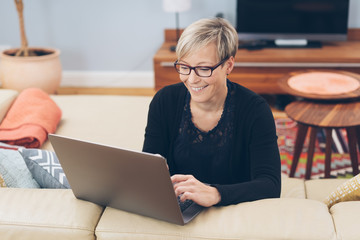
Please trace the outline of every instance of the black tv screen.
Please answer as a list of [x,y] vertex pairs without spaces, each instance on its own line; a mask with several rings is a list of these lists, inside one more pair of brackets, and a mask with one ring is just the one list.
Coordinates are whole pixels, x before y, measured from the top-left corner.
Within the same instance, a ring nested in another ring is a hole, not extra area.
[[263,39],[267,40],[284,39],[294,39],[341,41],[347,39],[349,5],[349,0],[237,0],[237,29],[240,40],[256,40]]

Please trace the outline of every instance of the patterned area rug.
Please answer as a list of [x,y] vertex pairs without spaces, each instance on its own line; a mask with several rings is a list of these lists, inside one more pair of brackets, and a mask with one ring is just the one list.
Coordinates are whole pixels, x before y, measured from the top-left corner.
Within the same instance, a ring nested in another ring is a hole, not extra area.
[[[289,176],[292,160],[292,156],[294,148],[297,129],[297,123],[288,118],[276,118],[275,120],[276,124],[281,161],[281,171]],[[333,137],[332,156],[331,165],[331,178],[349,178],[353,177],[350,158],[348,153],[346,131],[342,129],[341,130],[333,131],[332,135]],[[317,141],[316,141],[311,178],[314,179],[324,177],[325,149],[325,136],[323,131],[319,131],[317,135]],[[305,174],[307,158],[307,148],[309,140],[309,136],[307,136],[299,161],[295,175],[296,178],[304,178]]]

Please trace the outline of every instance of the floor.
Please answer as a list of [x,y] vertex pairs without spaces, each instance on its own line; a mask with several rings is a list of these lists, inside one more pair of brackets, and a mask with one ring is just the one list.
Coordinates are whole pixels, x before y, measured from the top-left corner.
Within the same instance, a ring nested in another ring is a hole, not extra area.
[[151,88],[99,88],[71,87],[60,87],[57,92],[57,94],[62,95],[79,94],[100,95],[124,95],[143,96],[152,96],[155,94],[155,90]]

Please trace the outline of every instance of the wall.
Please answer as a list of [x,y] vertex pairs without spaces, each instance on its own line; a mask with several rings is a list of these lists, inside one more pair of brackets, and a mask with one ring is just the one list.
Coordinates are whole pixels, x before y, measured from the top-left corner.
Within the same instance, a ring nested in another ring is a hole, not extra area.
[[[26,27],[29,44],[35,46],[51,46],[61,49],[63,66],[65,70],[119,71],[147,71],[152,70],[152,57],[163,42],[163,29],[175,27],[175,13],[165,13],[162,9],[162,0],[133,0],[129,1],[107,0],[24,0]],[[192,0],[192,10],[185,13],[180,14],[180,26],[184,27],[193,21],[203,17],[212,17],[218,12],[224,12],[229,19],[234,20],[234,12],[231,8],[235,5],[235,0],[222,2],[215,0]],[[18,22],[13,0],[0,0],[0,45],[8,45],[16,47],[20,44],[18,29]]]
[[[162,8],[162,0],[134,0],[128,1],[108,0],[24,0],[26,28],[29,44],[33,46],[47,46],[61,49],[61,59],[64,71],[112,71],[131,72],[138,71],[151,72],[153,68],[152,57],[163,42],[163,29],[175,27],[175,13],[165,13]],[[236,0],[192,0],[192,10],[180,14],[180,27],[185,27],[195,20],[206,17],[212,17],[221,11],[230,22],[235,23],[235,10]],[[7,46],[18,47],[20,43],[17,15],[13,0],[0,0],[0,48]],[[349,27],[354,28],[360,28],[360,0],[351,0]]]

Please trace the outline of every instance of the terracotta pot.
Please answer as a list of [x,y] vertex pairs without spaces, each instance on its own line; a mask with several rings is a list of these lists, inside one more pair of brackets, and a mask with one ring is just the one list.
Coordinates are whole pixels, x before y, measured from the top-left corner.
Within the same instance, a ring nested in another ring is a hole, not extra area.
[[60,84],[62,76],[62,69],[60,59],[59,60],[60,51],[56,49],[44,48],[32,48],[30,49],[42,54],[41,56],[19,57],[14,56],[17,49],[12,49],[6,50],[1,53],[0,70],[0,81],[3,88],[14,89],[20,91],[27,88],[36,87],[41,89],[50,94],[55,93]]

